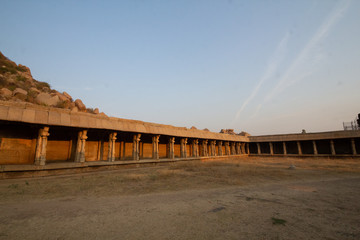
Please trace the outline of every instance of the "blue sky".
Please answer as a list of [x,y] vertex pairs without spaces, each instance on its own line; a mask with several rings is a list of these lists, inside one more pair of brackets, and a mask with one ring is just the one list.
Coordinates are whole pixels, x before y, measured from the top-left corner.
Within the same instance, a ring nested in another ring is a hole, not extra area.
[[188,127],[195,126],[199,129],[207,128],[216,132],[223,128],[233,128],[237,132],[246,131],[253,135],[300,132],[305,128],[308,132],[341,130],[343,121],[352,121],[360,110],[360,1],[307,0],[287,1],[186,0],[170,1],[148,1],[142,0],[114,1],[31,1],[3,0],[0,9],[0,51],[15,62],[29,66],[35,79],[48,82],[53,88],[70,93],[73,97],[82,99],[87,107],[97,107],[110,116]]

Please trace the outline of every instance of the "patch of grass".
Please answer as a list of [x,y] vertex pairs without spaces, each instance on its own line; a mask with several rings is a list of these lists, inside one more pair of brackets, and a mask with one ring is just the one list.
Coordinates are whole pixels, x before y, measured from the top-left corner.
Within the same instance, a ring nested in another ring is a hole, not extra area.
[[46,82],[41,82],[39,81],[37,85],[37,88],[40,90],[44,88],[45,87],[50,88],[48,89],[52,88],[49,86],[51,85]]
[[8,84],[5,78],[1,76],[0,77],[0,86],[6,86]]
[[149,177],[150,180],[153,181],[157,180],[159,176],[157,175],[159,174],[150,174]]
[[16,189],[20,186],[17,184],[12,184],[8,186],[8,188],[12,189]]
[[10,91],[14,91],[16,89],[16,85],[11,85],[7,87]]
[[286,220],[272,217],[271,220],[272,220],[272,224],[275,225],[281,225],[285,226],[285,224],[287,221]]
[[86,111],[88,113],[94,113],[94,108],[87,108]]
[[26,80],[26,78],[20,75],[17,75],[16,78],[17,81],[21,82],[25,82]]
[[26,72],[27,70],[28,69],[24,66],[17,66],[16,69],[17,70],[21,72]]
[[15,74],[18,72],[13,68],[9,68],[5,66],[1,66],[0,69],[0,73],[3,74],[9,72],[13,74]]
[[59,101],[56,105],[55,107],[60,108],[67,108],[68,104],[66,101]]
[[28,96],[30,96],[34,98],[36,97],[38,93],[35,91],[29,90],[28,92]]

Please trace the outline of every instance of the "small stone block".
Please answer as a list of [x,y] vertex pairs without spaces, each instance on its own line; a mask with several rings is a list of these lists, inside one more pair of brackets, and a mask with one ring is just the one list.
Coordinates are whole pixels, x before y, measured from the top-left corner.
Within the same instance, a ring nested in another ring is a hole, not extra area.
[[25,109],[13,108],[9,108],[8,115],[8,120],[17,121],[22,121],[22,117],[23,111]]
[[102,119],[102,124],[103,128],[109,129],[111,125],[110,125],[108,120],[104,119]]
[[0,106],[0,119],[3,120],[7,120],[8,115],[9,107],[5,106]]
[[61,125],[61,114],[58,112],[50,111],[49,114],[49,119],[48,123],[50,124],[57,125]]
[[88,124],[89,128],[96,128],[96,119],[93,117],[88,117]]
[[71,121],[70,114],[66,113],[61,113],[60,116],[61,121],[61,125],[68,126],[72,125],[71,124]]
[[80,126],[80,118],[79,116],[75,114],[71,114],[70,117],[71,122],[71,126],[78,127]]
[[26,109],[23,111],[22,120],[24,122],[29,122],[33,123],[35,120],[35,110],[31,109]]
[[36,110],[35,115],[35,122],[37,123],[48,124],[48,117],[49,113],[46,111]]
[[103,127],[102,124],[102,120],[98,118],[95,119],[96,124],[96,128],[102,128]]
[[87,116],[80,116],[79,118],[80,122],[81,123],[79,123],[81,127],[85,127],[85,128],[89,127],[89,123],[88,118]]

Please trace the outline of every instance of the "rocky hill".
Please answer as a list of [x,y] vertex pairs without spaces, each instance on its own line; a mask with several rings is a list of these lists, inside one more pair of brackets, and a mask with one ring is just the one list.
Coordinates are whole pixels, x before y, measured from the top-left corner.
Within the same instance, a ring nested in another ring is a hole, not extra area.
[[[48,83],[35,80],[32,76],[29,68],[20,64],[19,65],[5,57],[0,51],[0,100],[20,102],[28,102],[34,104],[47,106],[68,109],[75,112],[86,112],[95,114],[99,114],[99,108],[91,109],[93,108],[86,108],[85,104],[79,99],[74,100],[68,93],[64,92],[61,93],[51,88]],[[100,113],[100,114],[105,115],[104,113]]]

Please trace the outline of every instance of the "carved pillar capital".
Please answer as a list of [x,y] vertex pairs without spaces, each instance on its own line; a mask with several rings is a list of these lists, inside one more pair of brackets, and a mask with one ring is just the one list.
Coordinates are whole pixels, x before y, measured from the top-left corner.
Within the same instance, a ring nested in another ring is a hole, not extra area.
[[81,130],[81,138],[80,136],[81,140],[87,140],[88,138],[87,134],[87,130],[83,130],[82,132]]
[[43,127],[43,128],[39,130],[39,135],[43,138],[45,138],[49,136],[50,135],[49,131],[49,127]]
[[117,137],[117,132],[112,132],[114,133],[110,133],[109,136],[109,140],[114,141],[116,141]]
[[188,140],[187,138],[181,138],[180,142],[182,142],[180,143],[186,145]]
[[133,141],[136,142],[140,142],[141,138],[141,134],[134,134],[133,137]]
[[152,141],[158,143],[159,141],[160,135],[156,135],[152,137]]

